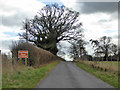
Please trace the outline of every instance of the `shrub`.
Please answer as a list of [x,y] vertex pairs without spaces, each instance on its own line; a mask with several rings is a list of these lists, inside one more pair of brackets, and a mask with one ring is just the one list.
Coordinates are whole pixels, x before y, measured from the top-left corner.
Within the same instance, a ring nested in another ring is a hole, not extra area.
[[[45,64],[58,59],[59,57],[55,55],[54,55],[48,51],[44,50],[33,45],[27,42],[21,41],[17,42],[13,42],[10,48],[11,48],[12,56],[12,58],[16,58],[17,62],[18,61],[20,60],[16,57],[18,57],[17,54],[19,50],[28,50],[28,54],[29,52],[28,56],[29,55],[28,61],[28,65],[31,66],[38,67],[42,64]],[[24,58],[23,61],[24,63]]]

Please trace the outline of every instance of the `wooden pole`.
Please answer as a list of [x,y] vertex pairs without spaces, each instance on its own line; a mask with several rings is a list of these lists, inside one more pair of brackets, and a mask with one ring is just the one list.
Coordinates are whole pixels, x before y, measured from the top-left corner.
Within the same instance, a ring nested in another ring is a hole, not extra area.
[[27,67],[27,58],[25,58],[25,64]]
[[22,58],[19,58],[20,62],[21,65],[22,63]]

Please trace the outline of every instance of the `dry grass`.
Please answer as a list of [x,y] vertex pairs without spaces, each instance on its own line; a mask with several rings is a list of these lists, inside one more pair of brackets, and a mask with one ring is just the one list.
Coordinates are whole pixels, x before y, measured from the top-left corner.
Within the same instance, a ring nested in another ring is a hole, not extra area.
[[[105,69],[102,67],[102,71],[100,67],[98,68],[99,67],[91,66],[91,64],[88,64],[88,62],[85,61],[81,63],[81,62],[77,62],[76,64],[77,64],[77,66],[78,66],[84,70],[94,75],[95,76],[99,78],[105,82],[107,82],[109,84],[115,87],[115,88],[118,88],[120,86],[118,85],[119,83],[118,83],[118,74],[113,73],[114,71],[111,71],[109,72],[109,69],[106,72]],[[90,61],[89,63],[91,63]],[[92,64],[92,65],[94,65],[94,64]],[[93,62],[92,62],[93,63]]]
[[[25,65],[21,64],[14,59],[15,58],[11,59],[8,59],[6,55],[4,55],[6,54],[2,55],[2,73],[5,74],[9,74],[14,72],[18,70],[22,70],[25,66],[26,67]],[[13,64],[13,62],[14,62],[14,63]]]
[[91,67],[96,68],[106,71],[111,72],[117,74],[118,74],[118,61],[89,61],[85,60],[83,61],[79,61],[89,66],[93,66]]

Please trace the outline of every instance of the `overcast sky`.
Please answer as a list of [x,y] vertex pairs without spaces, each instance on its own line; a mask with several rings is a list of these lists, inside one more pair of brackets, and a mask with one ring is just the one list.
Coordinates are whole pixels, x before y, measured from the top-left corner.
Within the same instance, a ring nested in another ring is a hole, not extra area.
[[[80,20],[83,24],[84,32],[86,42],[87,41],[89,41],[91,39],[99,39],[100,37],[105,35],[113,38],[113,41],[116,45],[118,42],[117,43],[118,37],[118,3],[116,2],[82,2],[79,0],[0,0],[0,39],[0,50],[2,50],[2,52],[9,52],[9,45],[10,45],[12,40],[19,40],[18,32],[19,34],[21,31],[22,25],[22,21],[26,19],[27,18],[33,18],[33,17],[41,8],[47,4],[57,3],[61,5],[65,5],[65,6],[77,11],[80,12]],[[91,45],[87,45],[87,49],[89,54],[92,54],[93,52]],[[61,44],[64,44],[67,48],[68,44],[68,43],[65,42]],[[109,1],[113,1],[111,0],[106,0]],[[94,1],[96,0],[92,0],[90,1]],[[64,57],[68,57],[67,55]],[[89,0],[84,0],[87,1]]]

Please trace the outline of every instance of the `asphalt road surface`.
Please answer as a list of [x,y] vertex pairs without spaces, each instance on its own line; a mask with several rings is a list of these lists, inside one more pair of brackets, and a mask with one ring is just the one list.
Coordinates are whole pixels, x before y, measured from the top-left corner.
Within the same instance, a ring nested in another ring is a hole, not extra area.
[[37,86],[36,88],[114,88],[101,80],[88,73],[81,69],[71,62],[62,62],[56,66],[48,75],[48,76],[41,81]]

